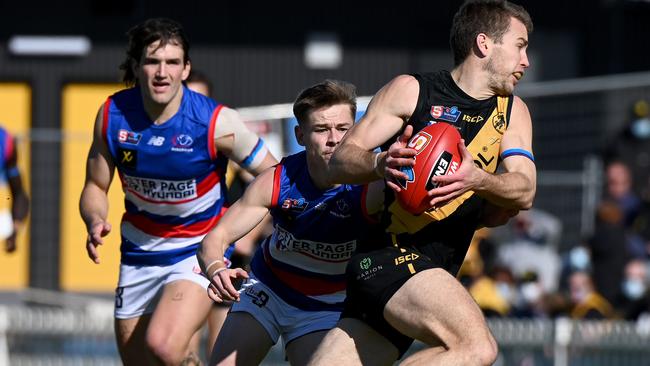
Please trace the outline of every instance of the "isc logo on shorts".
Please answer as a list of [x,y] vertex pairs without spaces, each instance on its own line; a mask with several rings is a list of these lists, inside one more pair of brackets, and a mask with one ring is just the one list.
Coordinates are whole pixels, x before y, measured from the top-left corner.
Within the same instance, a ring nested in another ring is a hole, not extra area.
[[400,256],[394,259],[395,265],[398,265],[409,261],[413,261],[419,258],[419,257],[420,256],[415,253],[411,253],[406,255]]

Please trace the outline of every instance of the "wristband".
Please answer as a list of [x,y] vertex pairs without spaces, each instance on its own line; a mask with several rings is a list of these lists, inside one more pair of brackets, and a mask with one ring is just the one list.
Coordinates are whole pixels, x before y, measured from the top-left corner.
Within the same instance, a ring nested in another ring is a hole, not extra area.
[[502,160],[510,156],[519,155],[519,156],[523,156],[529,159],[534,162],[536,162],[532,153],[528,151],[523,149],[514,148],[512,149],[508,149],[504,151],[501,155]]
[[213,261],[206,266],[205,273],[208,274],[210,273],[210,268],[214,265],[220,263],[224,264],[223,270],[224,268],[225,270],[225,263],[221,260],[218,259]]
[[380,154],[382,153],[376,153],[374,157],[373,171],[380,177],[384,177],[384,175],[379,172],[377,168],[379,167],[379,163],[378,165]]
[[211,273],[210,280],[216,275],[221,272],[226,270],[227,268],[225,267],[224,267],[216,269],[212,274]]

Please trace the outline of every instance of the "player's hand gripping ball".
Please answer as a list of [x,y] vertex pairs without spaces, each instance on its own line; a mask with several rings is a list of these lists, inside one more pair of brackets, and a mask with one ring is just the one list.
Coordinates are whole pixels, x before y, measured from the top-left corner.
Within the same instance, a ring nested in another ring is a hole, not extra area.
[[410,139],[407,146],[416,150],[415,163],[414,167],[403,167],[402,171],[408,175],[408,179],[397,182],[403,190],[396,193],[399,204],[407,211],[415,215],[419,215],[430,208],[429,203],[432,198],[427,196],[427,192],[436,187],[431,181],[431,177],[449,174],[453,174],[459,167],[462,159],[458,147],[461,137],[456,128],[451,124],[440,122],[424,127]]

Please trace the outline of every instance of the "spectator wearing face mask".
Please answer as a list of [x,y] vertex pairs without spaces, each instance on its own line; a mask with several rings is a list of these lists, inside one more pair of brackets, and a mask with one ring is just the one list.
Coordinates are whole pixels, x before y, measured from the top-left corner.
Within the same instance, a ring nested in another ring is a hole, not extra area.
[[570,313],[570,317],[574,319],[590,319],[594,320],[601,319],[612,319],[617,316],[611,304],[600,294],[596,291],[591,277],[588,272],[582,271],[576,271],[571,274],[569,278],[569,293],[572,306]]
[[519,297],[512,314],[517,317],[528,318],[542,318],[548,316],[548,311],[546,301],[547,293],[536,272],[532,271],[528,271],[518,279]]
[[625,275],[621,284],[622,294],[622,301],[621,306],[625,319],[630,320],[636,320],[643,314],[650,314],[650,292],[648,289],[647,264],[643,261],[638,259],[632,259],[625,267]]
[[492,268],[488,269],[487,274],[480,277],[469,287],[470,294],[484,313],[486,317],[503,317],[510,316],[514,305],[519,298],[518,289],[516,285],[515,279],[510,269],[506,266],[499,264],[495,264]]

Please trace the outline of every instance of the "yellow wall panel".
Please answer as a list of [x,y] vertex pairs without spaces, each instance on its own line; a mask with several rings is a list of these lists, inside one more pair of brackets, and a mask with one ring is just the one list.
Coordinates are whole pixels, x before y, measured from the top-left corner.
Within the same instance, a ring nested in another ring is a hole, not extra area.
[[78,204],[85,177],[85,163],[92,140],[93,125],[99,108],[105,101],[107,97],[122,88],[122,84],[69,84],[64,87],[62,95],[62,128],[66,137],[65,142],[62,147],[61,238],[60,284],[62,289],[70,291],[101,292],[113,292],[118,280],[120,256],[120,222],[124,207],[123,194],[117,173],[109,191],[109,221],[112,225],[112,231],[104,240],[104,245],[99,247],[100,264],[96,264],[89,259],[85,250],[86,228],[79,215]]
[[[31,87],[25,83],[0,83],[0,124],[6,128],[17,140],[18,157],[19,157],[18,165],[21,172],[24,187],[30,197],[30,146],[29,133],[31,125]],[[0,290],[14,290],[27,287],[29,282],[29,225],[27,225],[18,236],[16,251],[8,255],[4,250],[4,238],[0,238]],[[4,211],[3,217],[8,218],[7,214],[11,212],[10,191],[8,186],[2,186],[0,190],[1,202],[0,211]]]

